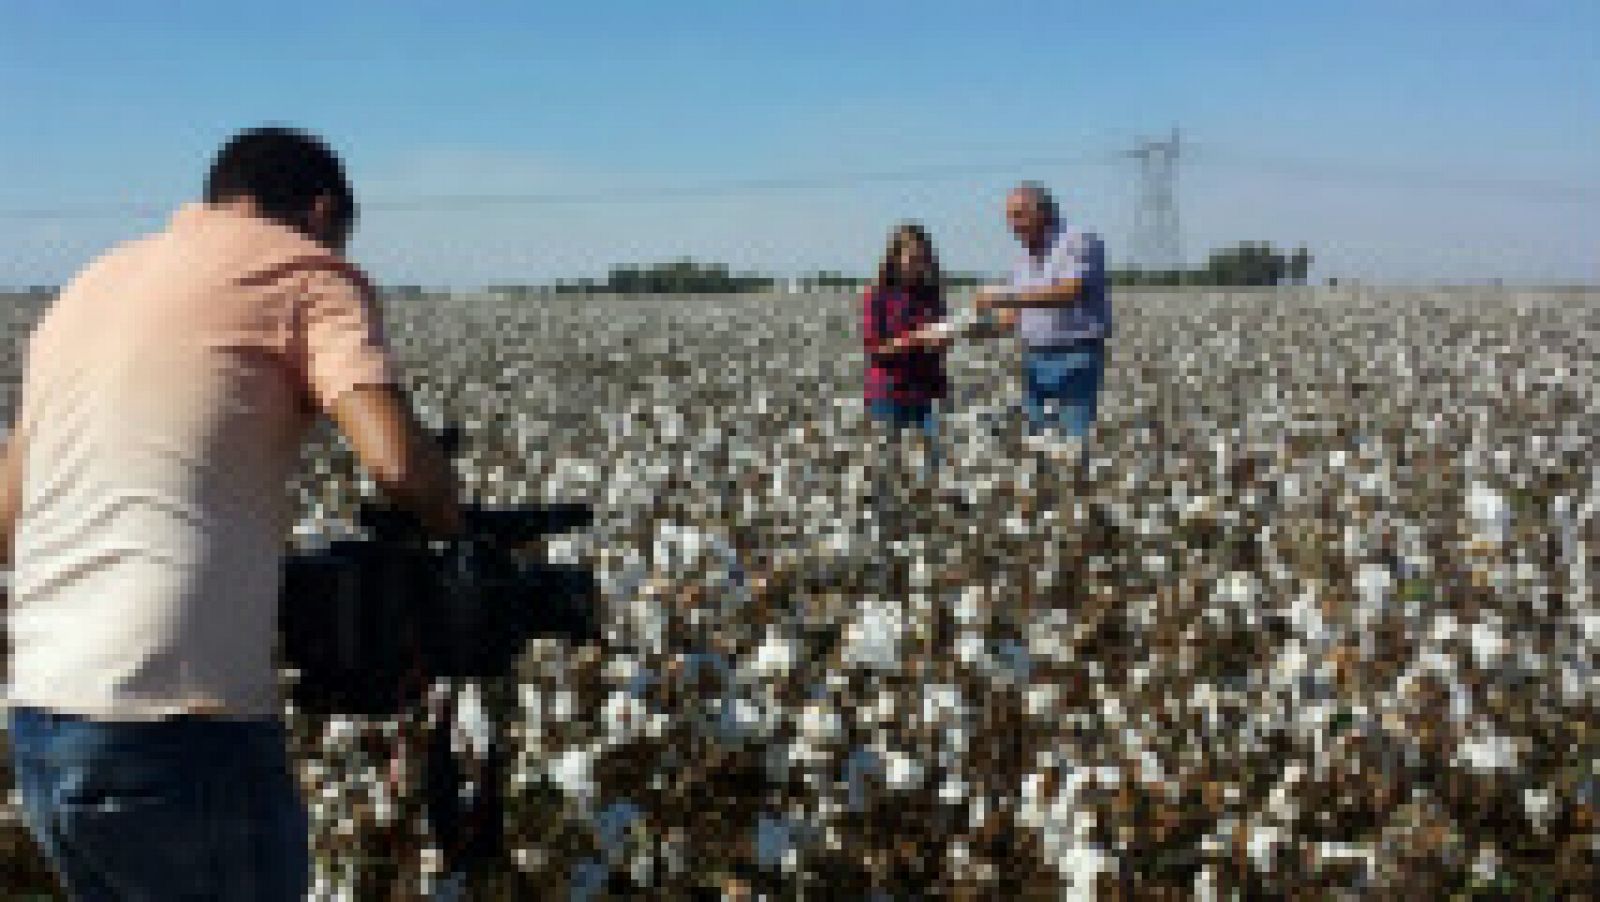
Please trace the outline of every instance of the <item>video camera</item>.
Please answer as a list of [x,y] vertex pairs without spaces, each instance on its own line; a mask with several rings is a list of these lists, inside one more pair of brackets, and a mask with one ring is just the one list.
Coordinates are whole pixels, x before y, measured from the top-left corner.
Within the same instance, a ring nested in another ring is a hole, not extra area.
[[[296,705],[307,711],[381,716],[399,712],[418,702],[422,693],[436,678],[483,679],[506,674],[530,637],[550,634],[581,645],[597,637],[594,576],[580,567],[548,564],[541,553],[541,539],[589,525],[593,514],[581,504],[522,507],[466,506],[463,535],[448,541],[430,540],[419,522],[407,512],[381,505],[364,505],[357,514],[367,539],[335,542],[318,551],[293,553],[286,560],[279,608],[283,663],[299,673],[290,694]],[[453,456],[459,444],[459,433],[451,431],[441,441]]]

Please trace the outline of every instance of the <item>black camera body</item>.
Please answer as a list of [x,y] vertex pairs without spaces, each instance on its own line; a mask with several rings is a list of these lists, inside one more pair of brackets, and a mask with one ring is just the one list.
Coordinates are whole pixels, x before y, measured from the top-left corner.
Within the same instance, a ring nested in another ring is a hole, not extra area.
[[594,577],[581,567],[550,565],[538,553],[541,538],[589,524],[590,510],[577,504],[518,508],[467,507],[463,537],[447,542],[429,541],[419,523],[403,511],[375,506],[362,508],[359,520],[369,539],[336,542],[321,550],[291,554],[286,560],[280,607],[283,664],[299,672],[289,695],[303,711],[381,716],[398,713],[419,702],[426,687],[438,678],[487,679],[509,673],[517,655],[532,636],[552,635],[580,644],[596,638]]

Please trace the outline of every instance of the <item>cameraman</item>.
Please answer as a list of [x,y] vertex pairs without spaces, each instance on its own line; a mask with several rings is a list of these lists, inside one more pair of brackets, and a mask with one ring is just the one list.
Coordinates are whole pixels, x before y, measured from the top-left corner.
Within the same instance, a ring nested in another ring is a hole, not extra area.
[[343,255],[357,211],[341,162],[320,140],[295,130],[263,127],[236,135],[219,153],[206,180],[204,202],[181,207],[165,230],[121,245],[96,260],[65,287],[29,337],[19,414],[0,460],[0,552],[14,565],[10,606],[9,734],[27,825],[74,899],[302,900],[309,884],[309,820],[289,763],[272,658],[284,543],[295,512],[286,488],[306,430],[319,412],[331,416],[383,492],[441,535],[461,528],[454,472],[399,390],[372,286]]

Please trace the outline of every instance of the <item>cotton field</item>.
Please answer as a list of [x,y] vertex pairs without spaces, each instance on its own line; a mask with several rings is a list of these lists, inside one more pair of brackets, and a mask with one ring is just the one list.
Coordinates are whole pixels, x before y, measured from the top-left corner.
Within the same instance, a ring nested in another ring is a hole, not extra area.
[[[454,713],[460,758],[484,759],[493,722],[508,739],[503,874],[459,886],[445,872],[414,797],[416,762],[396,765],[388,750],[405,725],[287,713],[313,822],[317,898],[712,898],[1213,898],[1384,892],[1430,898],[1471,888],[1518,897],[1576,898],[1600,883],[1600,353],[1600,291],[1357,288],[1114,293],[1116,328],[1087,472],[1077,481],[1017,431],[1017,349],[1011,340],[958,343],[948,357],[954,395],[941,411],[940,467],[930,469],[918,437],[889,442],[865,419],[857,298],[843,294],[677,299],[559,298],[521,303],[471,296],[390,304],[386,323],[424,420],[466,428],[463,474],[473,498],[492,503],[583,502],[594,507],[593,528],[547,541],[550,560],[592,567],[601,591],[601,641],[579,649],[548,639],[530,643],[512,679],[467,691]],[[346,450],[320,433],[292,490],[304,504],[294,542],[348,534],[364,485]],[[11,800],[0,812],[0,877],[27,889],[42,879]],[[14,410],[19,340],[38,307],[6,304],[5,403]]]

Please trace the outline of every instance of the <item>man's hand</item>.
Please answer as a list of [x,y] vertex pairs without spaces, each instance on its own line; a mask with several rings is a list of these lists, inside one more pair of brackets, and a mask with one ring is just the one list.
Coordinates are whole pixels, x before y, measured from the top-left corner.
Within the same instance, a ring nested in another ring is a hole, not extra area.
[[984,286],[978,290],[974,302],[976,310],[981,313],[992,311],[1002,303],[1009,293],[1006,289],[994,286]]
[[974,298],[974,311],[977,320],[964,332],[970,337],[984,339],[1001,337],[1014,330],[1018,314],[1017,308],[1002,305],[1008,293],[1005,289],[994,287],[986,287]]

